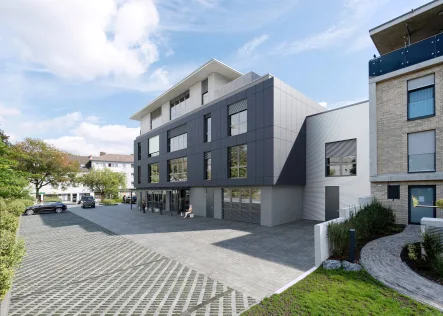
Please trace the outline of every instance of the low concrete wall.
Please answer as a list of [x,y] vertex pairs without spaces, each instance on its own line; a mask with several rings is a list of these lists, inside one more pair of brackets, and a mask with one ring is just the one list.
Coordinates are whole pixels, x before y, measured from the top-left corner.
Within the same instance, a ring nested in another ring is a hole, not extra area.
[[[318,224],[314,226],[315,255],[315,265],[320,266],[323,262],[331,256],[328,236],[328,225],[331,223],[337,223],[342,222],[349,218],[351,214],[355,214],[361,209],[361,205],[356,205],[340,209],[339,213],[341,217],[329,221]],[[365,198],[361,198],[359,199],[363,206],[364,206],[372,202],[372,198],[369,197]]]

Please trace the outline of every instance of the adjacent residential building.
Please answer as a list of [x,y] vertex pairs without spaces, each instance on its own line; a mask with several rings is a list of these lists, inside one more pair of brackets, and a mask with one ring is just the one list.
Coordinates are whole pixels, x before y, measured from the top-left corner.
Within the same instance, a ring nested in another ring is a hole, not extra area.
[[[86,156],[70,155],[68,159],[78,161],[80,165],[79,176],[84,173],[88,173],[91,168],[99,169],[108,168],[115,172],[125,173],[126,178],[126,188],[119,193],[129,195],[130,193],[130,189],[134,188],[134,167],[133,163],[134,159],[133,155],[107,154],[101,151],[99,156]],[[41,199],[44,200],[44,195],[57,195],[62,201],[75,203],[79,201],[82,196],[95,196],[95,193],[81,184],[76,184],[74,185],[69,185],[64,188],[60,187],[56,188],[48,185],[41,188],[40,193]]]
[[[422,217],[441,217],[441,213],[432,207],[437,199],[443,198],[443,32],[443,1],[439,0],[429,3],[370,30],[370,35],[381,56],[369,61],[370,145],[370,177],[372,194],[378,199],[395,210],[398,223],[405,224],[419,224]],[[413,197],[417,199],[419,206],[414,208]]]
[[[191,204],[196,215],[255,223],[268,226],[273,226],[305,218],[321,220],[331,217],[338,217],[339,205],[357,204],[359,197],[369,195],[368,163],[363,156],[368,156],[368,130],[362,132],[369,123],[367,102],[323,114],[325,108],[269,73],[261,77],[253,72],[243,74],[216,60],[211,60],[134,114],[131,119],[140,121],[141,134],[134,142],[135,185],[140,203],[143,199],[155,210],[162,209],[181,212]],[[329,199],[333,202],[335,210],[326,210]],[[366,185],[355,186],[358,181],[366,181]],[[361,124],[356,128],[351,128],[350,124]],[[317,204],[313,199],[322,199]]]

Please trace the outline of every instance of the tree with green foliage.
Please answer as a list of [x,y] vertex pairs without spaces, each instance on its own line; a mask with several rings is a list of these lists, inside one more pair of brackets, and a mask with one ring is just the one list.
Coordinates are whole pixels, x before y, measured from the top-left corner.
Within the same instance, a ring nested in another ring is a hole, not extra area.
[[79,177],[78,181],[87,187],[92,191],[98,193],[103,196],[117,196],[119,190],[126,189],[126,174],[118,172],[114,172],[107,168],[104,169],[92,169],[87,173]]
[[76,176],[80,169],[80,164],[76,161],[70,160],[68,154],[43,141],[38,139],[27,138],[23,141],[13,145],[15,157],[18,162],[17,166],[19,170],[26,173],[29,182],[34,186],[36,198],[39,199],[40,190],[43,186],[50,185],[53,187],[60,187],[64,188],[69,184],[75,182]]
[[13,156],[10,145],[8,142],[8,135],[7,137],[1,129],[0,131],[0,197],[7,199],[12,198],[24,198],[29,196],[29,193],[27,189],[28,183],[26,176],[23,172],[20,172],[15,169],[17,166],[17,162],[13,158]]

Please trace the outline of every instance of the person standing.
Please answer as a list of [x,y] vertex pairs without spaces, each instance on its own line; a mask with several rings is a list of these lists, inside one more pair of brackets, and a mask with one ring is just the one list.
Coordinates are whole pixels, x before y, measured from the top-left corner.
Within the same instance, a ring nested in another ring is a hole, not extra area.
[[146,204],[144,200],[143,199],[142,208],[144,214],[146,210]]

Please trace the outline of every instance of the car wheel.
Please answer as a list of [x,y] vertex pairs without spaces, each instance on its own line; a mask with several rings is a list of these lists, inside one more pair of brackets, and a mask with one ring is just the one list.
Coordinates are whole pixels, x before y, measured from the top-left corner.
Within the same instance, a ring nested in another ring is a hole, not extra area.
[[34,214],[34,211],[31,209],[27,210],[26,209],[26,214],[29,215],[29,216]]
[[82,206],[83,209],[85,209],[85,206]]
[[95,208],[95,205],[93,205],[92,208]]
[[63,211],[62,208],[57,208],[55,209],[56,213],[61,213]]

